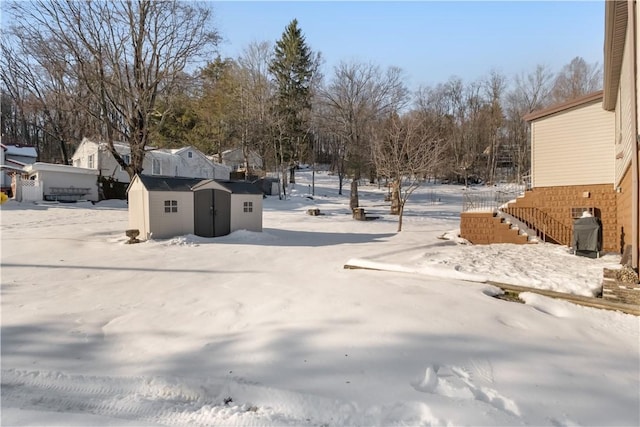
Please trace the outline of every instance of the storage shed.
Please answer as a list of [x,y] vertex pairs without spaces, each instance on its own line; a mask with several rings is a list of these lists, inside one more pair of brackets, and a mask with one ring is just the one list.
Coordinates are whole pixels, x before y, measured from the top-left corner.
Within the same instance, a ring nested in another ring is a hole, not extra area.
[[131,182],[128,189],[128,203],[129,229],[138,229],[142,240],[153,238],[163,239],[188,234],[194,234],[194,212],[192,187],[203,180],[196,178],[183,178],[136,175]]
[[237,230],[262,231],[262,192],[256,185],[246,182],[218,181],[210,179],[163,177],[143,175],[136,175],[128,188],[129,216],[129,229],[139,229],[141,239],[157,238],[162,239],[188,234],[194,234],[204,237],[216,237],[225,235]]

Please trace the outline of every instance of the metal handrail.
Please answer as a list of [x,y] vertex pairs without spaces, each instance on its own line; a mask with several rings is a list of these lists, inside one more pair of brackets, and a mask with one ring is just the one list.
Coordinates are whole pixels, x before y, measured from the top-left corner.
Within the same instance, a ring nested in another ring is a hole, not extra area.
[[536,232],[537,236],[546,242],[548,241],[554,243],[570,246],[572,234],[572,229],[564,223],[542,210],[535,207],[525,207],[507,206],[500,209],[504,212],[516,218],[523,223]]

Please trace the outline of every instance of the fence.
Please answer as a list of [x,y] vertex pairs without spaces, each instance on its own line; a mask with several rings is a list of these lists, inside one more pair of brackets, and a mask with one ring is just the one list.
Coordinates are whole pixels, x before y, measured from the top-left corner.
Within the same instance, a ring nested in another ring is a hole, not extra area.
[[43,186],[41,181],[33,180],[21,180],[17,182],[21,187],[19,192],[22,202],[34,202],[43,200]]
[[522,194],[522,190],[517,187],[501,189],[481,190],[477,191],[469,189],[465,189],[463,196],[463,201],[462,212],[494,212],[507,203]]

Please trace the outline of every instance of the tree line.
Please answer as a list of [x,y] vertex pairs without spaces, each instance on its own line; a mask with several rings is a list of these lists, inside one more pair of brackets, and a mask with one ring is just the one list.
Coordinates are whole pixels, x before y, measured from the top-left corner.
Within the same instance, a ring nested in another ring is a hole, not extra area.
[[[495,70],[471,83],[454,76],[436,85],[409,91],[403,71],[397,67],[383,68],[371,62],[343,61],[323,76],[321,55],[309,46],[297,21],[292,19],[276,42],[255,42],[247,45],[237,58],[222,58],[215,53],[220,36],[211,25],[211,9],[198,3],[174,1],[126,0],[110,2],[33,0],[28,2],[6,2],[4,6],[12,24],[2,32],[1,83],[1,128],[3,141],[36,146],[40,161],[68,164],[72,153],[84,136],[106,142],[116,161],[132,175],[142,172],[142,160],[149,147],[169,148],[193,145],[210,156],[219,156],[224,150],[241,147],[247,157],[253,150],[262,157],[267,171],[276,171],[293,183],[297,164],[324,163],[339,177],[340,193],[345,179],[351,179],[351,194],[357,196],[357,181],[385,179],[395,184],[395,190],[406,195],[424,179],[437,178],[461,183],[523,180],[530,168],[529,128],[522,118],[527,113],[598,90],[602,85],[602,68],[577,56],[556,73],[544,64],[511,78]],[[128,142],[132,156],[126,161],[115,151],[114,142]],[[397,212],[403,208],[403,197],[394,197]]]

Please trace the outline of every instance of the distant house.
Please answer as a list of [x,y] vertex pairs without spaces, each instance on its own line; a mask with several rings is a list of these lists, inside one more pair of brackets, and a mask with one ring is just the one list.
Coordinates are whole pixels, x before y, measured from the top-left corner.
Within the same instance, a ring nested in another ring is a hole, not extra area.
[[[230,168],[218,163],[214,163],[195,147],[188,146],[178,149],[158,149],[148,148],[143,161],[144,175],[209,179],[229,179]],[[99,170],[99,176],[112,178],[117,181],[126,183],[130,181],[128,173],[119,165],[107,147],[106,143],[93,141],[88,138],[84,138],[72,157],[73,166]],[[124,159],[127,163],[130,159],[130,149],[127,143],[114,143],[116,150]]]
[[9,144],[5,145],[0,143],[0,162],[1,174],[0,191],[4,192],[7,194],[12,194],[11,185],[13,172],[21,172],[25,166],[36,162],[37,158],[37,152],[35,148],[30,146],[15,145]]
[[[40,200],[68,202],[72,201],[85,200],[94,202],[99,201],[98,183],[97,179],[98,171],[93,169],[77,168],[72,166],[37,162],[23,167],[27,177],[17,188],[22,188],[16,195],[16,199],[24,201],[30,200],[37,201],[38,195],[27,195],[31,192],[38,191],[41,195]],[[31,187],[40,188],[32,191]]]
[[191,178],[166,177],[143,175],[136,175],[128,188],[129,228],[139,230],[141,239],[157,238],[162,239],[188,234],[194,234],[204,237],[215,237],[225,235],[237,230],[262,231],[262,204],[263,192],[253,184],[242,182],[207,180]]
[[248,161],[249,170],[263,170],[263,161],[260,155],[256,152],[252,150],[249,151],[246,160],[242,148],[234,148],[222,152],[221,158],[221,163],[231,168],[233,172],[245,172]]

